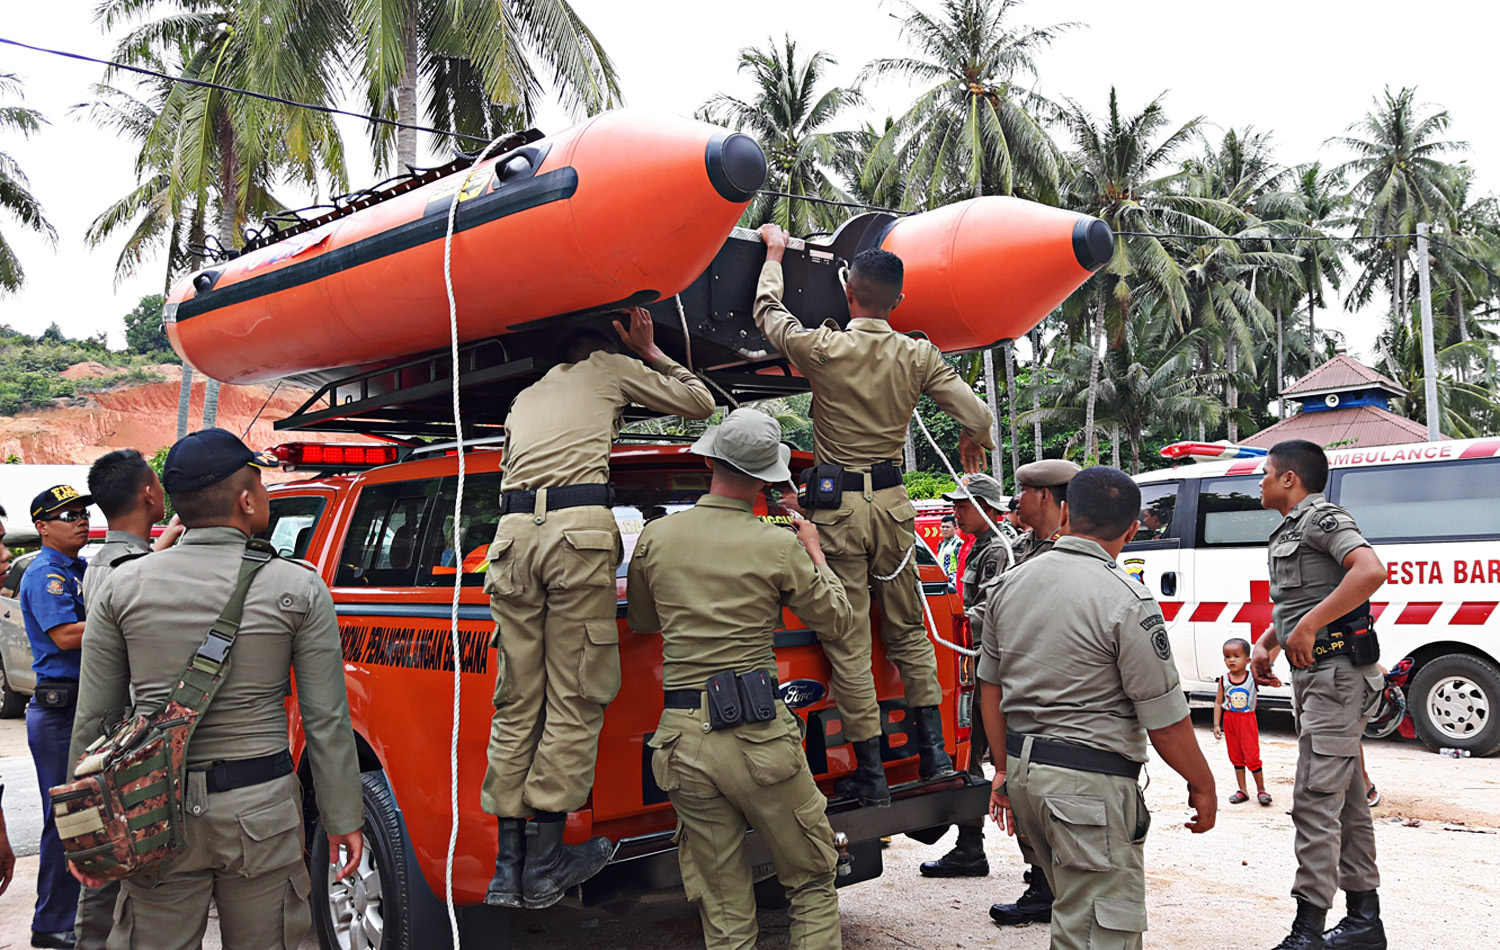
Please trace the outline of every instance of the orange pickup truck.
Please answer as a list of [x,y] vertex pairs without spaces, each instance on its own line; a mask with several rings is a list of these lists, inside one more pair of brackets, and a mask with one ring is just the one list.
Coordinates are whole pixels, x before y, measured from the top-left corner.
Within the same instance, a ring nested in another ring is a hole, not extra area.
[[[285,556],[310,560],[333,591],[342,636],[349,701],[362,770],[367,846],[360,872],[340,884],[314,872],[314,915],[323,947],[398,949],[436,946],[448,931],[443,895],[450,824],[450,741],[453,683],[450,607],[455,573],[461,573],[460,642],[462,699],[458,745],[460,826],[454,868],[455,902],[475,921],[494,911],[480,908],[497,849],[495,821],[479,805],[496,672],[492,622],[483,590],[484,555],[499,516],[501,452],[479,448],[467,454],[463,511],[453,531],[457,458],[441,453],[272,487],[269,538]],[[704,461],[677,444],[616,448],[611,467],[626,562],[619,567],[619,641],[624,686],[604,717],[595,787],[586,806],[568,818],[567,841],[603,834],[620,843],[615,861],[581,889],[577,899],[589,905],[681,892],[671,805],[653,780],[647,744],[662,709],[661,636],[632,632],[625,623],[625,569],[643,523],[689,506],[709,487]],[[867,810],[851,800],[832,799],[827,809],[834,830],[847,836],[849,861],[841,868],[840,886],[875,878],[882,871],[880,837],[909,832],[933,840],[951,822],[984,814],[989,789],[965,775],[921,783],[901,683],[876,638],[874,665],[884,722],[882,748],[893,790],[893,807]],[[814,632],[788,610],[775,641],[781,697],[805,721],[806,755],[820,786],[831,796],[834,780],[853,769],[853,755],[828,692],[829,668]],[[967,765],[974,684],[972,660],[938,644],[945,736],[958,769]],[[965,646],[971,637],[959,601],[925,544],[915,551],[938,635]],[[347,466],[349,459],[393,461],[393,446],[356,454],[312,445],[283,447],[282,456],[305,465]],[[770,860],[751,834],[756,873],[767,899],[776,898]],[[326,839],[310,794],[306,801],[310,854],[326,854]],[[292,747],[305,787],[311,788],[298,720],[291,714]],[[771,519],[784,515],[769,496],[757,513]],[[805,453],[793,465],[811,464]]]

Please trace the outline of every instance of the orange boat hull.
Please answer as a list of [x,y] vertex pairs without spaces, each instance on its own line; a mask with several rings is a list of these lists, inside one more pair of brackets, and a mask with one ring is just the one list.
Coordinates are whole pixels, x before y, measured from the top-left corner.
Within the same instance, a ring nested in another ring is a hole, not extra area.
[[498,336],[521,324],[551,316],[652,302],[679,293],[707,267],[764,178],[764,156],[752,139],[689,120],[620,110],[601,114],[571,129],[193,275],[172,290],[165,315],[167,333],[176,352],[210,377],[240,383],[386,361],[443,348],[450,342],[449,311],[443,272],[444,233],[451,196],[461,188],[451,267],[461,343]]

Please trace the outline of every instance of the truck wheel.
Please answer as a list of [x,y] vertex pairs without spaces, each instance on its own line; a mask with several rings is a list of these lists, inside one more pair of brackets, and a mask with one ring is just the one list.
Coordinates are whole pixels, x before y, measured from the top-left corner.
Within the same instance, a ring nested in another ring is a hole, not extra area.
[[13,689],[10,685],[4,668],[3,661],[0,661],[0,719],[11,719],[23,716],[28,700],[27,696]]
[[1464,749],[1474,756],[1486,756],[1500,750],[1500,682],[1500,669],[1487,659],[1465,654],[1449,654],[1437,658],[1419,668],[1408,695],[1408,712],[1413,718],[1416,733],[1426,746],[1435,750],[1446,747]]
[[313,870],[311,900],[316,933],[322,950],[411,950],[415,945],[407,912],[413,897],[408,863],[404,858],[404,838],[400,815],[383,772],[367,772],[362,774],[362,797],[365,819],[363,828],[364,848],[358,868],[342,881],[334,882],[335,869],[327,863],[328,837],[321,817],[314,823],[311,848]]

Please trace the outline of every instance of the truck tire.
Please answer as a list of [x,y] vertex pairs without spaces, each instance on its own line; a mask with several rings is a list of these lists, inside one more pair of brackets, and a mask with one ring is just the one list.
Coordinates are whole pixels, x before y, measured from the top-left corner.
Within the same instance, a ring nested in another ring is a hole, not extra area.
[[383,772],[362,773],[362,800],[365,818],[363,829],[364,848],[359,867],[340,883],[332,880],[335,870],[327,863],[328,835],[320,816],[314,823],[311,845],[312,885],[310,898],[316,933],[322,950],[411,950],[418,946],[413,935],[409,910],[418,897],[413,888],[425,888],[425,882],[410,879],[415,867],[406,858],[407,846],[400,814]]
[[1474,756],[1488,756],[1500,749],[1500,671],[1493,662],[1481,657],[1465,654],[1447,654],[1428,662],[1418,670],[1408,694],[1408,713],[1412,716],[1417,736],[1431,749],[1449,748],[1464,749]]
[[11,688],[4,667],[3,660],[0,660],[0,719],[13,719],[23,716],[28,700],[27,696]]

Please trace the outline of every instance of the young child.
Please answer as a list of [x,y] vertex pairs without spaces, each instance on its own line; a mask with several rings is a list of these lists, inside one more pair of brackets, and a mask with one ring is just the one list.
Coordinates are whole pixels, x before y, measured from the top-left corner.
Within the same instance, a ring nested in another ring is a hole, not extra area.
[[1214,734],[1216,739],[1227,739],[1228,754],[1236,774],[1238,789],[1228,800],[1232,805],[1246,802],[1249,798],[1246,788],[1246,768],[1253,774],[1258,791],[1257,800],[1263,806],[1271,805],[1272,799],[1265,789],[1259,746],[1258,726],[1255,714],[1257,695],[1256,685],[1248,669],[1251,647],[1245,639],[1233,638],[1223,644],[1223,656],[1228,672],[1219,678],[1216,702],[1214,708]]

